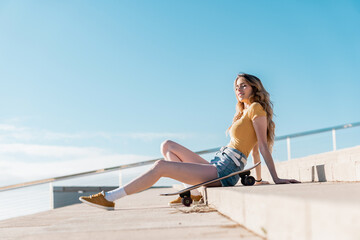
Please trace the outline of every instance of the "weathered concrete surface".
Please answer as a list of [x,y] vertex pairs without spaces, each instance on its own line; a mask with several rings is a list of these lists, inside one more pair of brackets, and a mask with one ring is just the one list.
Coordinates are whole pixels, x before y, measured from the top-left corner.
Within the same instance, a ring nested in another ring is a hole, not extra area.
[[159,193],[169,192],[174,190],[162,188],[164,189],[151,189],[138,194],[129,196],[120,200],[117,202],[115,211],[107,211],[82,204],[78,204],[74,205],[31,215],[0,221],[0,239],[34,239],[39,240],[44,239],[48,240],[65,239],[142,239],[150,240],[153,239],[227,239],[247,239],[258,240],[262,238],[253,234],[233,221],[221,215],[216,211],[205,206],[192,208],[181,207],[173,208],[167,206],[167,203],[174,197],[160,197]]
[[260,235],[269,239],[283,240],[313,240],[322,239],[331,240],[333,239],[360,240],[360,183],[350,183],[311,183],[279,185],[271,185],[253,186],[247,187],[241,186],[222,188],[208,188],[207,193],[209,205],[214,207],[220,212],[234,220],[240,224]]
[[[294,159],[282,162],[275,163],[278,175],[282,178],[294,178],[303,182],[318,182],[351,181],[360,181],[360,145],[355,147],[349,148],[319,154],[311,155],[306,157]],[[266,164],[262,164],[262,179],[272,182],[272,179],[268,170]],[[252,171],[253,175],[254,171]]]

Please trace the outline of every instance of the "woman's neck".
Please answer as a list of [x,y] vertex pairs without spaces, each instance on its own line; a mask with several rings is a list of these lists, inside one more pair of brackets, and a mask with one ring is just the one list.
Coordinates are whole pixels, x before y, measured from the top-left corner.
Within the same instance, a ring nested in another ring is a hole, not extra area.
[[251,102],[247,99],[245,99],[242,101],[244,105],[244,110],[246,110],[251,104]]

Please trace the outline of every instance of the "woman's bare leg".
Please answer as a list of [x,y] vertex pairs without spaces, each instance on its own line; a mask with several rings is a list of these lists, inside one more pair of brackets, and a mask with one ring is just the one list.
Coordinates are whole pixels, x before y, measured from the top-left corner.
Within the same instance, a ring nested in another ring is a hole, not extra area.
[[[124,186],[125,191],[128,195],[136,193],[147,189],[154,185],[161,177],[168,177],[185,183],[194,185],[203,182],[213,179],[217,177],[217,170],[215,166],[208,164],[184,163],[161,160],[156,162],[152,168],[147,172]],[[222,183],[218,182],[211,185],[212,186],[221,186]]]
[[[182,146],[171,141],[166,141],[162,146],[162,150],[167,159],[172,158],[173,161],[160,160],[155,163],[151,169],[139,177],[124,186],[104,194],[100,194],[88,197],[82,197],[82,201],[97,205],[103,207],[108,207],[107,204],[103,205],[104,199],[111,202],[112,202],[124,196],[140,192],[149,188],[155,184],[161,177],[167,177],[172,178],[181,182],[194,185],[203,182],[213,179],[217,177],[217,171],[216,167],[210,164],[198,155],[183,147]],[[221,186],[221,182],[216,182],[208,186],[214,187]],[[197,158],[198,163],[190,162]],[[183,161],[189,161],[187,162],[181,162]],[[191,194],[193,195],[193,190]]]
[[197,154],[193,152],[185,147],[177,143],[170,140],[165,140],[161,145],[161,152],[165,159],[165,160],[170,161],[177,162],[192,163],[205,164],[209,164],[209,162],[204,159]]
[[[209,164],[209,162],[208,162],[197,154],[193,152],[185,147],[177,143],[170,140],[166,140],[168,141],[164,141],[161,145],[161,151],[165,159],[165,160],[175,162],[185,162],[190,163],[205,164]],[[192,191],[191,189],[191,195],[194,196],[200,196],[201,194],[197,189],[193,189]],[[185,188],[190,187],[190,185],[185,183],[183,183],[183,184]],[[177,203],[178,199],[174,201]]]

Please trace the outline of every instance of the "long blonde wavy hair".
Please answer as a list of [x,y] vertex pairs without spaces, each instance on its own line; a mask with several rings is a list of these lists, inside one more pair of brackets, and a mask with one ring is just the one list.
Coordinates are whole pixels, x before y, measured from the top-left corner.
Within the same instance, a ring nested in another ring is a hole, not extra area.
[[[249,99],[251,103],[258,102],[263,108],[267,114],[267,142],[270,152],[274,143],[275,133],[275,124],[272,119],[273,117],[273,105],[270,100],[270,96],[263,86],[261,80],[255,76],[245,73],[241,73],[243,74],[238,74],[235,80],[234,85],[234,90],[235,90],[238,78],[244,78],[248,84],[252,87],[252,95]],[[236,121],[242,117],[244,108],[244,103],[238,101],[236,107],[236,111],[231,125],[227,131],[229,131],[235,121]]]

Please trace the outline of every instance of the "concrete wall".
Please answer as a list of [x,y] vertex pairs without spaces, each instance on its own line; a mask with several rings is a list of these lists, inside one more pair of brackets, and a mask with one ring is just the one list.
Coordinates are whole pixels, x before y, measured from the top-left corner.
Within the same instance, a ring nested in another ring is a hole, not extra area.
[[[296,159],[288,160],[289,161],[275,163],[278,176],[282,178],[294,178],[303,182],[316,182],[339,181],[360,181],[360,145],[355,147],[324,153],[318,154]],[[272,182],[272,179],[265,163],[262,163],[262,179]]]
[[103,191],[109,191],[114,189],[118,187],[114,187],[110,186],[109,187],[105,187],[83,186],[55,186],[54,185],[53,190],[52,208],[57,208],[66,206],[78,203],[81,203],[78,198],[81,196],[88,196]]

